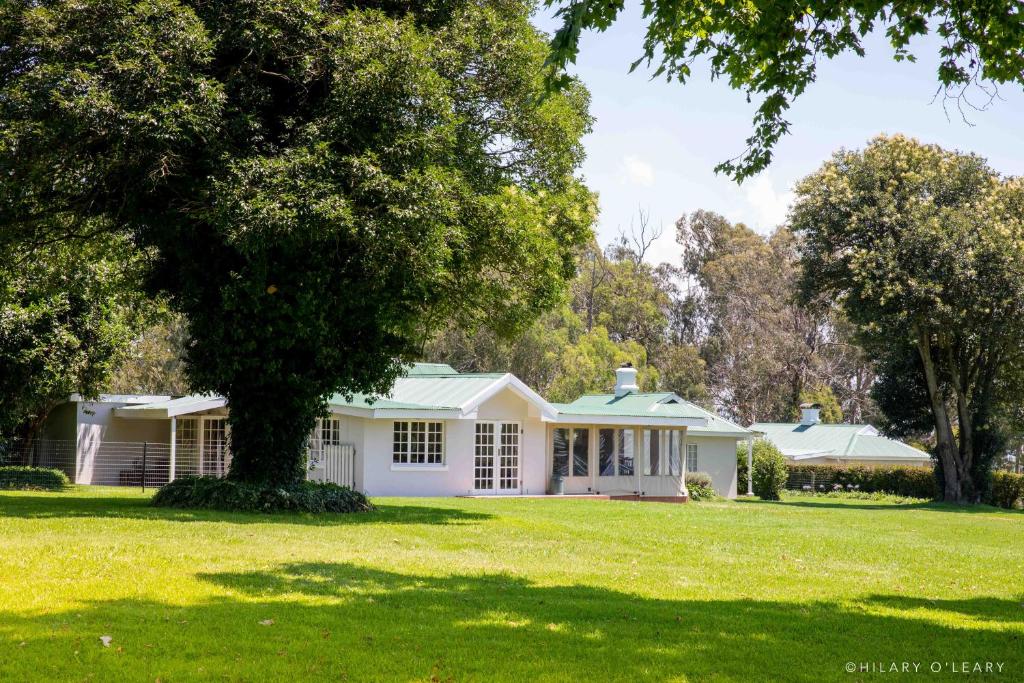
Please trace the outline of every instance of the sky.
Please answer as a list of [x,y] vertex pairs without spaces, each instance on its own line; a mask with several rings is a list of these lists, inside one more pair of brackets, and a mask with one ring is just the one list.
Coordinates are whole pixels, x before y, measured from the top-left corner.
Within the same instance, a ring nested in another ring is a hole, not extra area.
[[[1024,175],[1024,91],[1008,85],[1000,88],[1000,98],[984,112],[969,111],[967,124],[955,107],[944,112],[940,96],[936,100],[938,40],[928,36],[910,44],[918,62],[895,62],[883,34],[865,39],[866,58],[850,54],[819,63],[817,79],[787,112],[791,130],[774,149],[774,161],[768,169],[740,185],[713,170],[718,163],[743,153],[755,110],[742,92],[733,90],[723,81],[711,81],[708,70],[697,67],[687,85],[650,79],[650,72],[627,73],[629,65],[640,56],[645,26],[636,3],[627,3],[627,8],[608,32],[584,34],[577,63],[569,70],[582,80],[592,94],[593,132],[583,140],[588,155],[581,171],[589,187],[599,194],[598,241],[605,246],[638,219],[639,209],[649,214],[651,227],[663,227],[664,233],[648,254],[648,261],[678,263],[680,248],[675,244],[675,220],[697,209],[712,210],[765,234],[784,221],[795,183],[821,166],[838,148],[861,149],[874,135],[902,133],[925,142],[984,156],[995,170],[1007,175]],[[559,26],[550,9],[541,9],[533,22],[549,34]],[[983,101],[982,92],[974,92],[972,100]]]

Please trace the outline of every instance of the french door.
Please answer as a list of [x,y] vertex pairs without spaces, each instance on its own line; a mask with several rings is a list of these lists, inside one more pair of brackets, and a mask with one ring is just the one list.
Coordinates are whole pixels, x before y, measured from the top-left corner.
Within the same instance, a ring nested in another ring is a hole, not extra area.
[[202,436],[200,456],[202,474],[220,477],[226,475],[230,460],[230,456],[228,452],[228,444],[226,424],[226,418],[209,418],[205,417],[201,419],[202,429]]
[[476,421],[474,453],[474,488],[476,492],[502,494],[518,493],[520,489],[520,455],[521,427],[519,422],[487,421]]

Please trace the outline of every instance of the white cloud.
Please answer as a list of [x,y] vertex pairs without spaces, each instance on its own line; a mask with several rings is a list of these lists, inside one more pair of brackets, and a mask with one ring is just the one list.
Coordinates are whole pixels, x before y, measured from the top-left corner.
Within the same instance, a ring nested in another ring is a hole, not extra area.
[[744,195],[755,221],[754,227],[762,232],[767,232],[785,221],[788,209],[794,198],[792,190],[777,191],[769,174],[763,174],[743,184]]
[[648,187],[653,186],[655,181],[655,173],[653,167],[648,163],[633,155],[627,155],[622,159],[623,171],[622,178],[623,182]]

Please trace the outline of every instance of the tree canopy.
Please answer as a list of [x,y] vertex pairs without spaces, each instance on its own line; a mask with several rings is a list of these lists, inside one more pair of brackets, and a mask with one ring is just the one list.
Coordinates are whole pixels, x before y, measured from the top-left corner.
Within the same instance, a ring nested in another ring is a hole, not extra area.
[[[847,52],[864,56],[863,38],[875,30],[884,30],[896,61],[915,59],[910,47],[913,38],[935,32],[942,40],[936,80],[946,96],[961,102],[969,86],[985,82],[1024,85],[1024,29],[1019,2],[1012,0],[977,2],[970,0],[931,0],[910,3],[879,0],[757,0],[750,2],[723,2],[712,0],[645,0],[642,10],[647,27],[639,58],[632,63],[632,70],[643,64],[654,65],[654,75],[685,83],[691,78],[695,61],[707,59],[712,79],[723,79],[758,103],[753,121],[754,129],[742,154],[719,164],[716,169],[742,181],[770,165],[774,144],[790,130],[785,112],[816,78],[819,62]],[[546,6],[555,6],[564,23],[551,42],[552,86],[568,82],[562,71],[578,54],[581,31],[609,29],[625,6],[624,0],[545,0]],[[983,85],[985,97],[993,93]]]
[[975,500],[983,493],[992,461],[999,454],[1004,437],[996,419],[1007,400],[1018,401],[1023,384],[1019,370],[1024,353],[1024,183],[1019,179],[1002,179],[980,157],[941,149],[900,136],[881,136],[861,151],[840,151],[818,171],[800,183],[790,221],[803,238],[803,291],[809,296],[835,297],[858,328],[860,339],[882,368],[883,378],[878,394],[893,411],[896,425],[921,424],[922,413],[930,415],[947,501]]
[[0,9],[0,216],[4,240],[32,247],[55,240],[117,233],[153,255],[147,275],[149,289],[187,317],[191,338],[186,360],[192,388],[224,394],[231,404],[232,477],[265,483],[289,483],[302,475],[302,446],[329,394],[386,391],[432,330],[454,320],[469,326],[484,320],[502,335],[520,329],[557,302],[574,269],[574,251],[590,237],[594,200],[574,173],[583,158],[580,137],[589,129],[588,94],[575,82],[555,96],[544,96],[545,41],[529,22],[530,2],[477,3],[466,0],[361,3],[279,0],[272,2],[161,0],[11,1]]

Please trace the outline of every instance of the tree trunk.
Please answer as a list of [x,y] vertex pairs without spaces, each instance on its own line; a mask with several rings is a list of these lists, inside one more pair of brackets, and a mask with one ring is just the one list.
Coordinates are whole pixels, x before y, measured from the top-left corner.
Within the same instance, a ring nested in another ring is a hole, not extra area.
[[960,454],[956,445],[944,397],[940,387],[931,348],[930,336],[920,328],[917,332],[917,346],[922,360],[936,431],[936,454],[942,466],[943,478],[943,500],[949,502],[964,503],[963,474],[970,478],[970,473],[962,471]]
[[307,397],[301,406],[297,396],[284,402],[274,395],[251,391],[241,391],[228,397],[231,450],[232,457],[228,478],[235,480],[270,487],[296,485],[306,478],[307,441],[319,412],[319,403],[317,397]]

